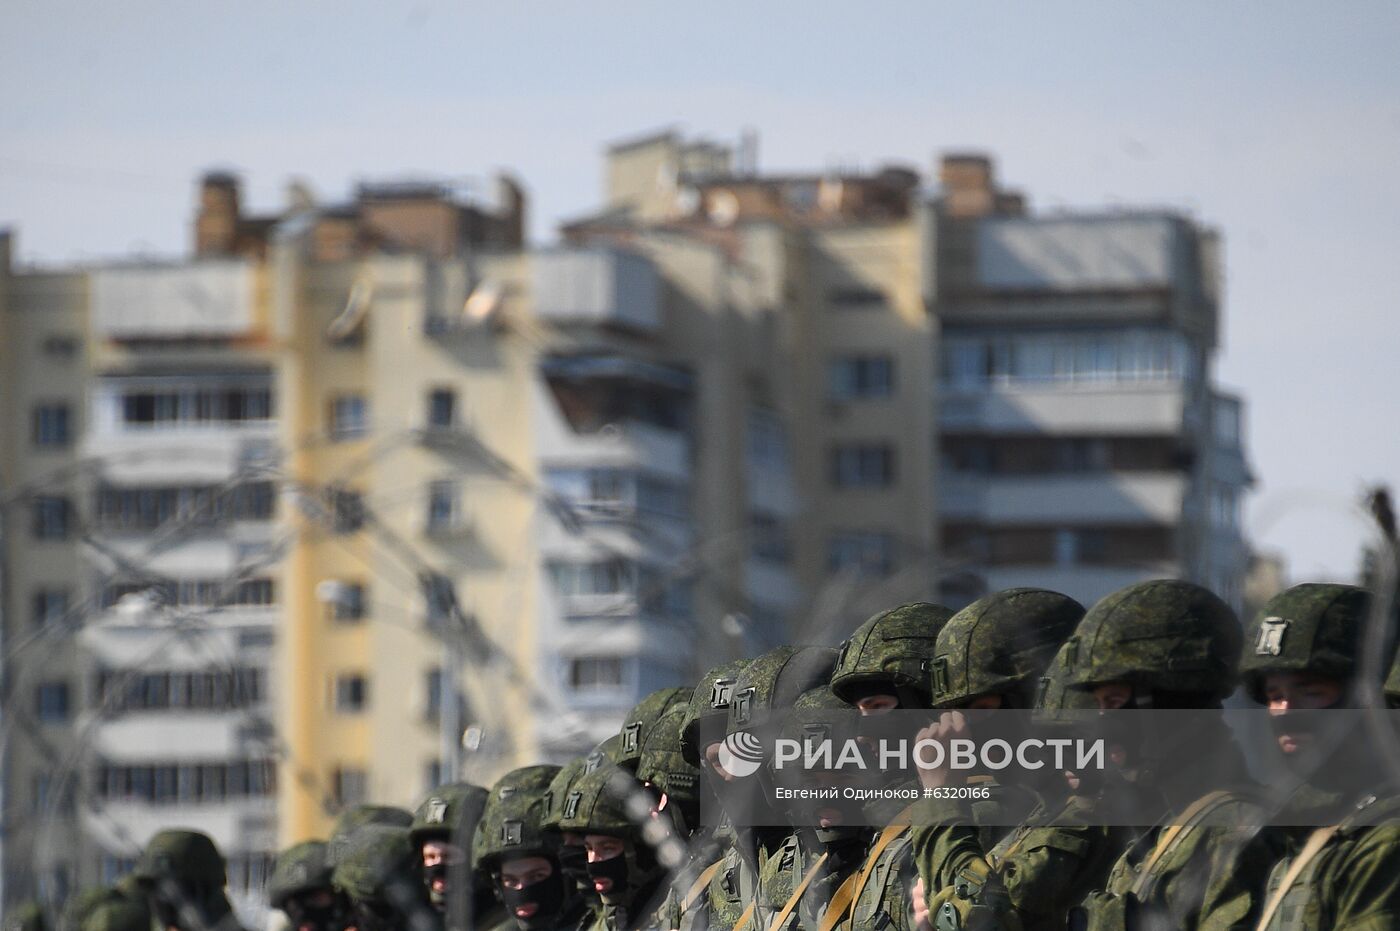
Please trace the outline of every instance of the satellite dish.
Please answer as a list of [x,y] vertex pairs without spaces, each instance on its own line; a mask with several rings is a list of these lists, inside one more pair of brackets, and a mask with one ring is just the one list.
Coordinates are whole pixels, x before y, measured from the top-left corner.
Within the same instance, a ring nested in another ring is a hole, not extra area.
[[373,287],[369,278],[363,275],[353,284],[344,309],[327,327],[327,337],[333,341],[341,341],[351,338],[359,330],[367,315],[373,297]]
[[730,226],[737,220],[740,212],[740,206],[738,198],[731,190],[720,190],[713,193],[710,197],[708,213],[711,221],[719,226]]
[[500,285],[494,282],[486,281],[477,285],[468,296],[463,306],[463,319],[466,324],[472,326],[483,326],[493,321],[499,313],[503,297],[503,290]]

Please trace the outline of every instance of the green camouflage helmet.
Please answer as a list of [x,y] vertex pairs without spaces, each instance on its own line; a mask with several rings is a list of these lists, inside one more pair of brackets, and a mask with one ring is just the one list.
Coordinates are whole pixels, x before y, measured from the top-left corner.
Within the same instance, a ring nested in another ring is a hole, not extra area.
[[1229,695],[1234,687],[1241,646],[1241,630],[1235,614],[1227,604],[1203,587],[1180,580],[1156,580],[1133,584],[1104,597],[1089,610],[1077,628],[1071,642],[1075,644],[1068,684],[1073,688],[1090,689],[1099,684],[1122,682],[1132,685],[1136,692],[1186,693],[1217,701]]
[[469,849],[488,794],[486,788],[463,782],[441,786],[433,790],[417,807],[410,823],[410,836],[415,849],[430,839],[451,840],[455,832],[461,838],[458,845]]
[[[835,695],[830,688],[820,686],[802,693],[793,703],[790,712],[785,716],[780,732],[782,738],[797,741],[805,758],[811,748],[815,753],[815,746],[823,741],[830,741],[838,747],[848,739],[855,739],[858,735],[854,726],[857,713],[844,701]],[[836,760],[836,753],[832,754],[832,760]]]
[[556,832],[560,830],[559,825],[564,806],[564,802],[573,784],[584,772],[586,757],[577,757],[565,764],[552,779],[543,797],[541,829],[547,832]]
[[688,762],[698,768],[701,760],[701,748],[699,744],[702,726],[709,724],[717,735],[726,719],[736,683],[749,662],[746,658],[719,665],[708,671],[691,694],[681,725],[681,751]]
[[831,691],[850,705],[868,694],[894,694],[903,708],[927,708],[930,702],[929,679],[938,633],[953,614],[949,608],[929,603],[913,603],[900,606],[876,615],[860,625],[842,646],[831,681]]
[[348,845],[350,837],[360,828],[374,824],[408,828],[413,820],[412,812],[396,807],[367,804],[360,804],[348,808],[340,815],[335,823],[327,844],[327,864],[333,869]]
[[225,861],[212,840],[206,834],[195,831],[174,829],[158,832],[146,846],[132,874],[140,881],[151,883],[167,880],[186,886],[200,885],[212,889],[222,889],[226,883]]
[[929,676],[932,708],[950,708],[962,706],[980,695],[1000,694],[1010,707],[1029,708],[1039,679],[1056,651],[1084,615],[1084,607],[1070,597],[1045,589],[1015,588],[988,595],[967,606],[950,618],[937,635],[936,654]]
[[482,870],[494,870],[505,860],[531,856],[553,856],[557,846],[557,837],[548,836],[540,829],[548,794],[555,777],[561,772],[560,766],[536,765],[516,769],[506,774],[491,788],[480,822],[475,841],[474,860]]
[[631,772],[636,771],[643,743],[651,730],[670,709],[687,703],[691,696],[691,690],[683,687],[673,687],[654,691],[641,700],[629,713],[619,732],[619,746],[614,762]]
[[1039,678],[1032,718],[1037,724],[1058,724],[1075,723],[1073,712],[1082,711],[1096,711],[1097,703],[1089,692],[1068,687],[1068,680],[1072,665],[1073,641],[1066,641],[1057,651],[1049,666]]
[[416,904],[426,905],[426,900],[421,900],[422,886],[417,870],[418,855],[407,828],[371,823],[355,830],[332,873],[332,885],[357,903],[390,906],[405,914]]
[[1274,596],[1248,624],[1245,640],[1247,645],[1240,663],[1240,673],[1247,692],[1255,702],[1265,703],[1263,681],[1266,674],[1273,672],[1308,672],[1347,683],[1354,675],[1361,638],[1371,604],[1370,594],[1361,588],[1337,584],[1306,583],[1294,586]]
[[584,757],[583,771],[585,774],[594,772],[605,765],[616,766],[621,756],[622,738],[620,734],[614,734],[601,742]]
[[732,734],[771,723],[776,724],[802,693],[819,686],[828,685],[838,652],[832,648],[783,646],[763,654],[749,663],[735,685],[734,696],[728,712],[728,733]]
[[583,834],[602,834],[630,839],[637,831],[637,825],[627,812],[625,798],[627,791],[640,788],[632,777],[623,770],[610,764],[604,764],[594,771],[581,774],[574,782],[564,800],[558,826],[561,831]]
[[267,883],[267,893],[269,904],[275,908],[281,908],[286,901],[296,895],[330,887],[333,868],[328,859],[328,845],[324,842],[312,840],[295,845],[280,853]]
[[642,748],[637,773],[638,780],[651,785],[666,795],[668,807],[675,806],[685,822],[678,827],[686,831],[693,830],[699,824],[700,787],[700,769],[684,755],[681,728],[689,713],[689,705],[672,707],[650,732]]

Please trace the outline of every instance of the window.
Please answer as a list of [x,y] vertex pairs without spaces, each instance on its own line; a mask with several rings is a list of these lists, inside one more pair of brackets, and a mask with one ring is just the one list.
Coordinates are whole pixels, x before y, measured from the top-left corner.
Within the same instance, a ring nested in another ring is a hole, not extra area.
[[842,356],[831,361],[828,368],[828,393],[830,399],[838,401],[885,398],[890,396],[894,389],[894,360],[888,356],[857,356]]
[[335,622],[352,622],[362,620],[366,614],[366,589],[362,583],[354,582],[337,583],[337,595],[330,603],[331,617]]
[[74,336],[55,335],[45,338],[42,344],[42,350],[45,355],[64,360],[71,360],[77,356],[81,345],[80,340]]
[[747,420],[747,444],[749,460],[752,465],[786,472],[790,467],[791,462],[785,426],[777,412],[765,408],[750,408]]
[[831,288],[828,294],[828,302],[835,307],[845,309],[857,309],[874,307],[883,304],[885,300],[884,292],[867,287],[855,286]]
[[1213,413],[1213,433],[1217,445],[1224,449],[1238,449],[1241,435],[1242,408],[1238,401],[1230,398],[1216,398]]
[[453,530],[460,524],[460,499],[459,486],[455,481],[445,480],[430,483],[428,492],[426,528],[429,533],[438,533]]
[[334,688],[334,707],[337,712],[350,714],[363,712],[366,708],[368,701],[368,684],[364,675],[359,673],[348,673],[336,676]]
[[67,720],[70,708],[69,700],[70,696],[68,683],[64,682],[39,683],[35,691],[35,710],[37,719],[45,723],[59,723]]
[[103,765],[98,769],[95,787],[100,797],[107,800],[142,802],[161,805],[186,804],[218,804],[230,798],[267,797],[276,793],[276,763],[271,758],[208,763],[155,762],[132,765]]
[[357,532],[362,528],[365,518],[365,510],[362,497],[358,492],[341,488],[334,488],[329,491],[333,531],[338,534],[348,534]]
[[266,578],[245,579],[238,583],[233,593],[232,604],[239,606],[270,606],[275,604],[275,588],[273,580]]
[[35,627],[41,627],[62,622],[69,611],[70,603],[70,595],[68,590],[63,588],[43,588],[34,592],[32,603],[32,622]]
[[440,668],[435,667],[428,670],[424,676],[424,716],[427,721],[434,722],[439,720],[442,706],[441,699],[443,684],[442,672]]
[[1236,530],[1240,525],[1240,495],[1234,488],[1224,485],[1217,485],[1212,489],[1210,497],[1210,521],[1215,527],[1228,530]]
[[37,540],[63,540],[69,536],[71,505],[67,498],[51,496],[39,496],[33,500],[33,534]]
[[432,428],[444,429],[453,427],[456,422],[456,394],[452,389],[440,388],[432,391],[428,394],[427,415],[427,425]]
[[332,784],[334,799],[337,805],[344,807],[363,803],[368,797],[368,774],[362,769],[350,767],[337,767],[333,774]]
[[750,519],[750,553],[755,558],[774,562],[787,563],[791,557],[791,541],[790,530],[784,521],[767,514],[751,514]]
[[578,563],[555,563],[550,566],[555,589],[560,595],[601,595],[620,594],[634,589],[635,579],[635,566],[619,559],[598,562]]
[[434,759],[427,762],[424,766],[423,772],[424,780],[424,792],[429,792],[438,787],[442,784],[443,769],[441,760]]
[[274,518],[277,498],[276,490],[273,482],[250,482],[235,487],[230,494],[229,513],[232,520],[255,521],[266,521]]
[[443,624],[452,619],[456,609],[456,595],[451,579],[438,573],[431,573],[422,582],[427,621],[430,626]]
[[959,390],[980,390],[990,382],[1001,384],[1041,384],[1061,382],[1125,382],[1190,380],[1196,367],[1184,335],[1164,330],[1126,329],[1107,332],[1064,333],[990,337],[956,336],[943,341],[943,376],[945,383]]
[[895,452],[888,444],[849,444],[835,446],[830,453],[831,481],[836,488],[883,488],[893,483],[895,472]]
[[116,398],[120,420],[126,426],[141,429],[177,428],[192,425],[212,424],[221,425],[271,419],[273,412],[273,399],[270,387],[262,385],[206,385],[199,387],[124,388]]
[[33,441],[36,446],[46,448],[62,448],[68,446],[71,440],[71,418],[70,407],[65,401],[38,405],[33,410]]
[[329,415],[329,434],[333,440],[345,440],[363,436],[368,430],[367,404],[364,398],[358,395],[343,395],[331,399]]
[[568,683],[570,688],[576,691],[590,691],[620,688],[624,683],[624,662],[621,657],[611,656],[588,656],[574,658],[569,662],[568,673]]
[[836,533],[831,538],[828,545],[828,567],[832,573],[851,572],[862,575],[885,576],[893,572],[895,547],[893,536],[887,533],[877,532],[853,531]]

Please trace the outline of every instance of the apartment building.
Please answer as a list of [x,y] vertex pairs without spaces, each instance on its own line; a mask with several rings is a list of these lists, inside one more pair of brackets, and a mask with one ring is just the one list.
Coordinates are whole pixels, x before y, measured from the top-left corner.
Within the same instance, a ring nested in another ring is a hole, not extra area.
[[1211,372],[1220,329],[1220,243],[1215,232],[1176,212],[1157,210],[1027,213],[1020,197],[998,189],[990,160],[978,155],[944,158],[930,246],[935,257],[934,304],[941,326],[938,396],[943,557],[967,594],[1022,585],[1047,585],[1088,603],[1121,586],[1146,578],[1172,576],[1198,581],[1241,609],[1250,554],[1241,525],[1241,501],[1252,480],[1244,453],[1241,400],[1217,389]]
[[679,238],[722,244],[773,292],[778,323],[777,390],[790,419],[797,480],[798,615],[812,636],[834,639],[870,610],[902,597],[936,597],[956,606],[989,591],[1017,585],[1051,586],[1087,602],[1134,580],[1175,575],[1208,585],[1239,607],[1250,554],[1240,526],[1241,500],[1252,480],[1243,446],[1242,401],[1216,388],[1211,369],[1220,329],[1219,243],[1215,232],[1172,210],[1031,214],[1022,195],[998,186],[988,157],[954,154],[942,158],[935,181],[899,165],[868,172],[766,175],[722,146],[666,132],[619,144],[608,151],[608,199],[602,212],[564,226],[570,241],[609,240],[660,253]]

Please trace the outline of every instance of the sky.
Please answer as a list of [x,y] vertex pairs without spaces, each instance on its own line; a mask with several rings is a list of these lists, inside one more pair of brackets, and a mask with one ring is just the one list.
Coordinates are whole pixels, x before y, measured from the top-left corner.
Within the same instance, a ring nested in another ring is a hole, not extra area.
[[941,151],[977,149],[995,156],[1002,184],[1027,192],[1033,209],[1135,205],[1184,209],[1225,235],[1226,296],[1218,381],[1247,400],[1247,442],[1258,481],[1246,509],[1248,532],[1259,550],[1284,556],[1292,579],[1353,579],[1369,531],[1355,503],[1374,482],[1400,483],[1400,363],[1400,4],[1381,2],[966,3],[656,2],[387,3],[4,0],[0,18],[0,225],[15,229],[20,260],[51,265],[129,254],[178,255],[188,249],[197,177],[212,167],[238,170],[253,210],[279,208],[289,181],[302,178],[325,200],[345,199],[358,179],[430,176],[459,179],[489,194],[492,174],[508,167],[530,190],[532,239],[550,242],[559,220],[587,213],[600,204],[604,145],[666,127],[733,143],[745,127],[759,132],[761,170],[867,168],[894,161],[928,171]]

